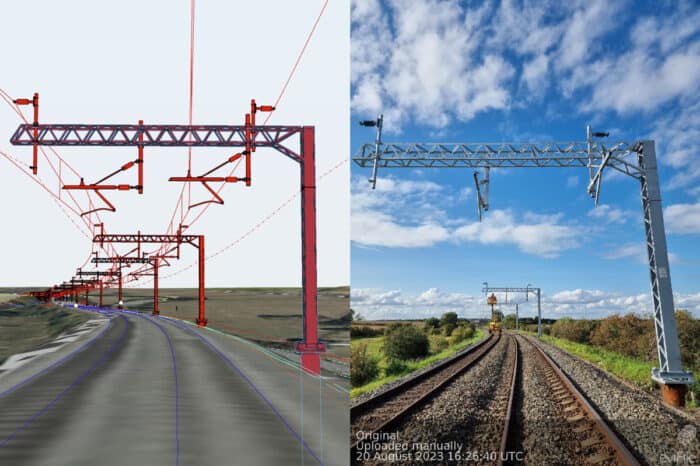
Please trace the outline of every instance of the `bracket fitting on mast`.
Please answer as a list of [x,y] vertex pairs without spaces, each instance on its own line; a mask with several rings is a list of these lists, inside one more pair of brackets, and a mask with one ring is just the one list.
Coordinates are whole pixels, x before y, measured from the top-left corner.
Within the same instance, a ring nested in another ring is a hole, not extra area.
[[[488,199],[489,195],[490,167],[486,166],[484,169],[484,179],[479,181],[478,172],[476,170],[473,174],[477,196],[477,206],[478,216],[480,223],[482,220],[482,211],[489,211],[489,201]],[[484,190],[482,194],[481,188],[482,184],[484,186]]]
[[383,114],[379,114],[376,120],[364,120],[359,122],[360,126],[371,127],[377,127],[377,131],[375,143],[374,160],[372,174],[371,178],[368,180],[372,185],[372,189],[376,189],[377,173],[378,169],[378,165],[380,158],[380,150],[382,133],[383,121]]

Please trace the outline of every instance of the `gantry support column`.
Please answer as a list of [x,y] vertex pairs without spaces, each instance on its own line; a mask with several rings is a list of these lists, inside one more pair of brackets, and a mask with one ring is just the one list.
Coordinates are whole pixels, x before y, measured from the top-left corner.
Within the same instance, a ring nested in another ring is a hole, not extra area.
[[123,306],[123,298],[122,277],[122,270],[121,263],[119,268],[120,270],[118,280],[118,309],[122,310]]
[[652,378],[662,384],[662,394],[664,401],[676,406],[683,406],[687,385],[693,382],[692,373],[684,371],[681,365],[680,349],[675,318],[675,312],[670,274],[658,175],[654,141],[642,141],[642,151],[638,156],[639,167],[643,169],[643,174],[640,178],[645,234],[649,264],[651,288],[654,310],[655,329],[658,355],[660,367],[652,369]]
[[158,282],[159,264],[159,259],[156,257],[153,264],[154,270],[154,292],[153,315],[159,315],[159,286]]
[[303,333],[302,341],[297,343],[296,348],[301,355],[302,368],[306,371],[313,374],[320,374],[320,352],[325,351],[325,344],[318,342],[317,286],[316,229],[315,176],[315,142],[314,127],[307,127],[302,128],[301,151],[302,159],[300,163],[301,177],[302,273],[302,299]]
[[541,337],[542,333],[541,320],[541,290],[539,287],[537,290],[537,297],[538,319],[538,327],[537,334],[538,338]]
[[208,321],[205,317],[205,271],[204,267],[205,261],[205,245],[204,236],[200,234],[198,244],[198,259],[199,281],[199,308],[198,317],[196,321],[199,327],[205,327]]

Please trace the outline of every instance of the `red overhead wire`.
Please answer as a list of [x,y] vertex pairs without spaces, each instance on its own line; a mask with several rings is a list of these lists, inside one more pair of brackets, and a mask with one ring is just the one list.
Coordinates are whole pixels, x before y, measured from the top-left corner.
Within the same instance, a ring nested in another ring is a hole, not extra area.
[[[66,216],[79,230],[83,235],[87,236],[84,232],[73,219],[69,213],[65,211],[64,206],[84,223],[88,230],[92,233],[93,225],[90,220],[80,215],[80,211],[83,211],[82,207],[72,193],[68,193],[76,208],[71,207],[60,195],[62,183],[62,171],[60,168],[64,163],[76,176],[80,177],[80,174],[51,147],[48,148],[57,158],[60,164],[58,171],[43,147],[39,148],[43,156],[58,179],[59,183],[59,188],[58,195],[53,192],[40,178],[24,170],[24,164],[8,154],[1,152],[3,156],[9,160],[19,169],[51,195]],[[0,96],[15,112],[22,121],[26,124],[29,122],[8,93],[0,88]],[[97,222],[101,222],[100,216],[96,213]],[[89,193],[87,193],[88,201],[92,203]],[[106,252],[105,248],[101,248]]]
[[[29,123],[28,119],[24,115],[16,104],[14,104],[12,97],[7,92],[0,88],[0,96],[15,112],[25,124]],[[72,172],[78,176],[80,176],[78,172],[69,164],[63,160],[53,148],[49,148],[59,160],[66,164],[66,165]],[[58,175],[53,165],[46,154],[43,147],[39,147],[42,154],[56,174]],[[72,193],[68,192],[69,196],[77,208],[81,210],[80,203],[75,198]],[[61,178],[59,176],[59,183],[61,182]]]
[[[296,60],[273,106],[277,107],[283,96],[291,80],[312,37],[328,4],[328,0],[326,0],[323,5],[301,50],[298,55]],[[266,124],[272,116],[270,112],[262,124]]]
[[[326,0],[323,5],[296,59],[294,64],[283,85],[274,105],[276,108],[282,99],[296,71],[325,10],[328,4],[328,0]],[[190,52],[188,121],[192,126],[193,114],[194,47],[195,21],[195,0],[191,0],[190,17]],[[265,224],[300,194],[297,192],[289,198],[259,222],[243,235],[209,257],[215,257],[234,246]],[[189,213],[189,209],[184,213],[184,192],[185,186],[183,185],[168,226],[168,232],[172,231],[174,219],[179,206],[180,212],[180,224],[182,224]],[[79,214],[38,180],[34,179],[57,201],[65,205],[74,213]],[[59,164],[64,163],[75,175],[80,176],[78,172],[59,155],[54,149],[49,148],[59,160]],[[42,153],[61,183],[62,177],[60,171],[57,171],[42,148]],[[207,204],[190,223],[189,227],[200,219],[211,205]],[[12,101],[9,95],[0,88],[0,95],[9,105]],[[192,146],[188,148],[188,175],[191,171]],[[326,172],[320,178],[324,177],[348,160],[343,160]],[[27,120],[22,113],[15,105],[11,106],[27,124]],[[4,156],[24,172],[22,168],[7,154],[0,152]],[[167,278],[190,268],[194,265],[194,263],[181,270],[163,277]],[[87,227],[92,231],[93,225],[81,216]],[[217,191],[217,195],[221,193],[227,184],[223,183]],[[69,193],[71,198],[78,208],[82,210],[77,200]],[[191,183],[187,182],[188,195],[191,199]],[[110,244],[112,257],[117,254],[114,246]],[[262,124],[267,124],[272,116],[270,112]],[[230,171],[229,176],[232,176],[238,165],[237,163]],[[89,205],[94,206],[91,196],[87,193]],[[64,211],[73,224],[78,227],[74,220]],[[146,266],[144,266],[127,275],[128,277]],[[99,214],[95,213],[96,218],[101,222]],[[162,252],[163,245],[157,250]],[[91,253],[84,265],[89,261]],[[81,229],[81,233],[87,236]]]
[[[300,195],[300,192],[297,191],[242,235],[210,255],[206,256],[207,261],[222,254],[240,243],[261,227],[268,222]],[[328,176],[343,165],[349,161],[349,159],[342,159],[319,176],[319,182]],[[188,270],[195,266],[198,263],[195,261],[182,268],[175,271],[169,274],[163,274],[159,278],[169,278],[175,276]],[[149,280],[144,282],[140,282],[140,284],[149,283],[153,280]]]
[[[303,46],[298,55],[293,66],[289,73],[275,102],[274,107],[277,107],[286,92],[287,88],[291,81],[312,38],[328,4],[328,0],[326,0],[323,5],[305,41]],[[191,227],[209,208],[212,204],[206,204],[197,216],[196,219],[189,223]],[[225,182],[216,191],[218,196],[226,186]],[[266,125],[274,113],[269,113],[263,123]],[[234,167],[227,176],[232,176],[236,167]],[[188,211],[182,219],[181,217],[181,224],[186,219]]]
[[[192,126],[193,116],[193,91],[194,69],[194,51],[195,29],[195,0],[191,0],[191,9],[190,13],[191,17],[190,26],[190,51],[189,60],[190,58],[189,67],[189,102],[188,117],[189,125]],[[188,146],[188,172],[191,172],[191,163],[192,147]]]
[[[3,151],[0,151],[0,154],[8,160],[14,165],[23,173],[28,176],[37,184],[48,193],[56,200],[62,204],[73,213],[78,216],[81,214],[63,200],[59,200],[58,197],[39,177],[32,174],[25,170],[22,164],[16,159],[12,156],[8,154]],[[69,214],[64,210],[64,212],[77,227],[77,225]],[[81,228],[81,232],[83,231]]]

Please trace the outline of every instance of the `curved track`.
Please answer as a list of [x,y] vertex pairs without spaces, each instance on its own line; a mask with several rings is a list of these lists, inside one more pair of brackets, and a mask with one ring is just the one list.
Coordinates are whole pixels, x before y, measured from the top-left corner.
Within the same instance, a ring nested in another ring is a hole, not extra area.
[[[442,464],[561,464],[636,465],[640,463],[600,414],[575,385],[540,348],[536,340],[506,332],[501,336],[486,340],[464,354],[353,408],[352,416],[352,460],[358,464],[386,464],[386,459],[403,464],[423,464],[432,461]],[[383,450],[398,450],[403,445],[409,445],[410,453],[403,457],[386,456]],[[417,446],[421,443],[433,445],[429,457]],[[451,450],[440,451],[435,445],[447,445]]]
[[452,381],[477,362],[495,346],[498,341],[499,337],[489,337],[474,345],[464,352],[455,357],[449,359],[414,378],[409,379],[351,408],[351,449],[353,453],[362,441],[358,436],[372,434],[387,430],[407,416],[417,408],[428,401],[437,394]]
[[[90,344],[68,355],[55,355],[60,360],[41,371],[36,363],[35,372],[18,382],[11,373],[0,378],[0,464],[16,465],[139,464],[157,465],[288,464],[348,464],[348,395],[332,388],[321,379],[303,374],[243,342],[176,321],[125,312],[107,314],[111,321]],[[24,371],[32,369],[33,363],[23,367]]]
[[[509,445],[512,450],[525,449],[520,461],[513,461],[512,464],[540,464],[544,462],[551,464],[562,464],[639,465],[638,461],[601,415],[569,378],[542,349],[537,341],[530,337],[517,336],[521,343],[520,357],[530,359],[523,367],[515,397],[528,399],[519,401],[520,410],[517,423],[510,420],[502,441],[502,445]],[[525,383],[536,389],[529,392],[523,388]]]

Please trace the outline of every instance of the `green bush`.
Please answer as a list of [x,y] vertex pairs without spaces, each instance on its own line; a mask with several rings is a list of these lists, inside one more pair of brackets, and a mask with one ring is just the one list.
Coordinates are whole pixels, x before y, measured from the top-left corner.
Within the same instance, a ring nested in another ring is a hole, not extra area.
[[450,324],[456,326],[458,323],[458,317],[457,313],[453,312],[447,312],[442,315],[440,319],[440,326],[443,327]]
[[386,376],[400,375],[406,372],[408,367],[403,361],[396,359],[390,359],[388,362],[386,367],[384,371]]
[[563,318],[556,321],[551,327],[551,335],[560,338],[579,343],[590,343],[591,334],[596,328],[598,324],[596,321],[588,320],[576,320],[569,318]]
[[453,323],[448,323],[446,324],[441,326],[442,331],[441,332],[444,336],[448,337],[452,335],[453,331],[457,328],[457,325]]
[[461,342],[473,336],[475,330],[469,325],[463,325],[458,326],[452,333],[450,340],[450,344],[453,345]]
[[383,345],[383,351],[387,359],[396,359],[403,360],[420,358],[426,356],[429,350],[429,343],[427,335],[414,325],[396,323],[390,325],[386,330]]
[[431,353],[438,353],[448,348],[449,346],[449,342],[447,338],[443,336],[439,335],[435,335],[430,337],[430,349]]
[[427,328],[433,329],[437,329],[440,325],[440,321],[439,319],[435,317],[431,317],[431,318],[426,319],[424,324],[424,328],[429,329]]
[[361,344],[356,346],[351,347],[351,385],[355,387],[363,385],[374,379],[379,374],[379,369],[378,360],[370,355],[367,354],[367,344]]
[[503,328],[510,329],[515,329],[516,317],[517,316],[513,313],[504,316],[502,323]]
[[380,328],[373,328],[369,326],[357,326],[353,325],[350,330],[350,334],[351,338],[360,338],[380,336],[383,334],[383,330]]
[[683,310],[679,310],[675,313],[681,350],[681,358],[684,368],[688,369],[693,371],[696,379],[695,383],[689,386],[688,398],[692,405],[697,407],[700,406],[700,381],[698,381],[700,374],[700,320],[694,319],[688,311]]
[[591,334],[590,343],[620,354],[644,361],[653,361],[656,357],[656,347],[653,320],[639,317],[633,314],[629,314],[622,317],[614,315],[602,319]]

